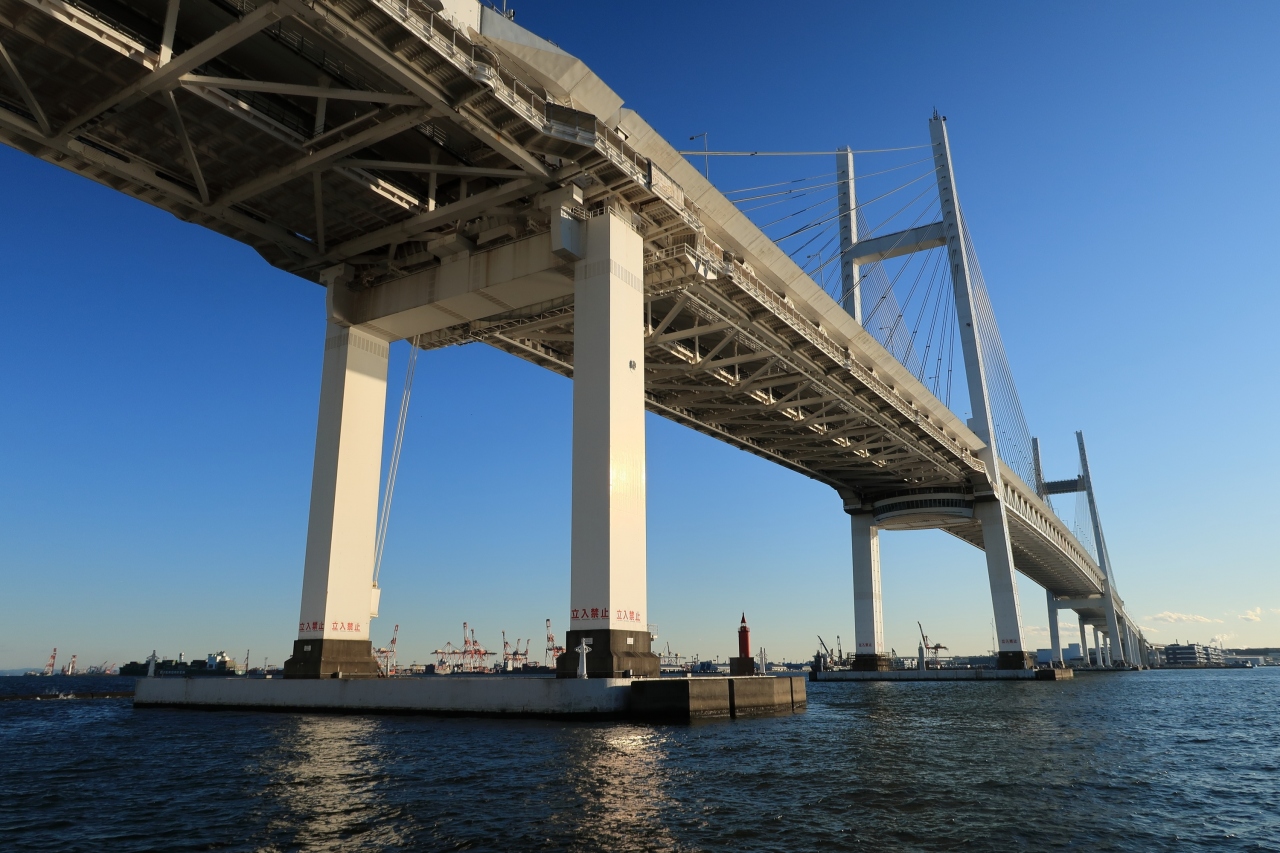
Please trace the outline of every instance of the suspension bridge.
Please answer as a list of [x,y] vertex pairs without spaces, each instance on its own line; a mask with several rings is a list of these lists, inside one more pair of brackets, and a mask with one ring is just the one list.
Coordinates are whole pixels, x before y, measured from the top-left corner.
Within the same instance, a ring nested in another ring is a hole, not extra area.
[[[986,554],[1001,669],[1030,668],[1015,571],[1045,588],[1054,657],[1061,661],[1060,610],[1078,613],[1082,649],[1091,628],[1098,662],[1115,665],[1144,663],[1146,643],[1116,590],[1082,438],[1076,476],[1046,481],[1016,390],[959,192],[945,117],[934,115],[919,145],[865,152],[845,149],[814,154],[829,172],[722,192],[709,181],[712,150],[688,158],[659,135],[579,60],[476,0],[0,0],[0,141],[252,247],[270,264],[326,288],[328,315],[301,606],[289,677],[376,674],[368,628],[381,599],[376,577],[396,471],[379,499],[389,344],[406,339],[418,351],[478,341],[574,379],[571,573],[566,649],[585,648],[591,676],[658,675],[647,610],[644,411],[650,411],[831,486],[850,517],[857,668],[885,669],[878,533],[884,529],[943,529]],[[1069,525],[1051,498],[1070,493],[1083,502]],[[577,672],[578,652],[560,658],[561,675]],[[406,389],[393,457],[401,448]]]

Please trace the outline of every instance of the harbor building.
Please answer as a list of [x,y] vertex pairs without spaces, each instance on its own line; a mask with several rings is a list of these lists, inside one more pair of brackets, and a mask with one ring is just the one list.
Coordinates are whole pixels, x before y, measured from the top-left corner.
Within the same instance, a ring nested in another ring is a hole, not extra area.
[[1192,643],[1184,644],[1168,644],[1163,648],[1164,665],[1172,667],[1200,667],[1225,666],[1225,658],[1223,650],[1217,647]]

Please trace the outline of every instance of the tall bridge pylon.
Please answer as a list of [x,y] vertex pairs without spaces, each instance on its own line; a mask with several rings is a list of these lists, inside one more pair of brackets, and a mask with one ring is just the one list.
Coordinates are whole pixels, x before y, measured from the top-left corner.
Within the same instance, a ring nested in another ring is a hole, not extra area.
[[[994,351],[1003,359],[1003,350],[961,211],[946,120],[935,112],[929,123],[940,216],[937,221],[876,237],[859,238],[859,209],[855,187],[853,153],[849,148],[835,153],[840,246],[841,303],[861,325],[866,314],[861,283],[861,265],[944,247],[951,279],[958,336],[961,342],[969,403],[972,413],[966,424],[985,443],[979,455],[989,476],[975,479],[971,495],[973,516],[981,528],[981,546],[985,552],[995,619],[998,667],[1021,668],[1034,664],[1024,642],[1015,572],[1016,568],[1002,476],[1002,461],[1018,444],[1007,430],[1000,435],[993,410],[988,353]],[[1080,616],[1082,650],[1086,650],[1085,625],[1093,624],[1107,640],[1107,646],[1095,645],[1097,661],[1102,664],[1145,663],[1144,640],[1117,603],[1114,579],[1100,524],[1082,433],[1076,432],[1082,473],[1077,480],[1043,483],[1037,438],[1030,441],[1033,487],[1047,506],[1051,495],[1079,491],[1086,494],[1090,528],[1103,583],[1095,597],[1060,597],[1047,587],[1052,658],[1063,666],[1058,614],[1061,609],[1076,609]],[[881,669],[888,666],[883,636],[878,530],[873,509],[851,491],[841,492],[852,523],[854,602],[858,668]],[[1013,418],[1021,422],[1023,418],[1015,393]],[[994,349],[982,338],[989,333],[998,341]],[[896,515],[898,525],[911,513]]]
[[[1024,645],[1014,561],[990,401],[988,375],[970,272],[972,266],[962,221],[945,118],[935,114],[928,124],[941,216],[940,220],[903,232],[857,242],[856,194],[843,188],[852,184],[853,156],[849,151],[836,153],[840,192],[842,290],[846,309],[860,322],[863,314],[859,284],[859,265],[866,260],[901,256],[943,245],[946,249],[972,414],[967,425],[984,444],[978,453],[987,476],[974,478],[970,494],[958,497],[980,528],[995,616],[998,667],[1023,669],[1034,663]],[[856,652],[856,666],[868,669],[885,669],[889,664],[883,637],[879,553],[875,506],[856,492],[844,492],[845,508],[851,517],[853,545]]]

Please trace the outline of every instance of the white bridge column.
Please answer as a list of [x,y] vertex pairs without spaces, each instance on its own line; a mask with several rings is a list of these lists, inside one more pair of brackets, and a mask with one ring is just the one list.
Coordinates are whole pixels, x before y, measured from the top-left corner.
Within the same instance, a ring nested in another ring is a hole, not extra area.
[[883,626],[880,557],[878,533],[872,512],[861,510],[857,504],[845,503],[851,520],[852,560],[854,599],[855,655],[854,668],[861,670],[887,670],[891,665],[885,653]]
[[[592,650],[587,655],[587,673],[593,677],[613,677],[631,670],[634,675],[658,676],[658,658],[652,653],[647,621],[644,353],[643,240],[619,212],[610,210],[587,221],[586,258],[577,263],[575,278],[571,572],[570,613],[566,648],[575,649],[584,639]],[[558,662],[558,676],[577,676],[577,654],[565,653]]]
[[1059,627],[1059,610],[1054,596],[1051,591],[1046,590],[1048,602],[1048,624],[1050,637],[1051,663],[1055,662],[1060,666],[1065,666]]
[[992,498],[984,499],[980,497],[975,501],[974,514],[981,523],[984,547],[997,634],[998,668],[1027,668],[1029,664],[1021,625],[1019,599],[1005,507],[1002,501]]
[[326,335],[299,626],[293,656],[285,664],[285,677],[328,677],[336,672],[353,675],[376,675],[378,671],[369,640],[374,556],[380,481],[389,345],[385,340],[359,328],[330,323]]
[[1077,614],[1079,622],[1080,645],[1083,662],[1082,666],[1089,666],[1089,654],[1086,625],[1084,617]]

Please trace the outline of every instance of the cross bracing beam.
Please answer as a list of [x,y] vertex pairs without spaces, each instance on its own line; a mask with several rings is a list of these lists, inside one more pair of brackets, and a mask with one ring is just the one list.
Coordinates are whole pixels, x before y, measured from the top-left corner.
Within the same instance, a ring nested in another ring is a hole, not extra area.
[[396,135],[421,123],[430,116],[430,107],[419,107],[399,115],[389,115],[386,120],[352,136],[310,153],[267,174],[227,191],[217,199],[217,204],[225,206],[244,201],[311,171],[324,168],[350,151],[358,150]]
[[422,99],[415,95],[366,91],[243,79],[184,74],[179,79],[179,83],[185,86],[199,86],[240,91],[248,91],[301,97],[356,101],[370,103],[393,105],[416,106],[422,105]]
[[704,370],[708,369],[717,355],[734,341],[738,334],[737,330],[732,330],[722,338],[723,339],[708,352],[700,357],[696,363],[697,367]]
[[1086,487],[1083,476],[1071,479],[1052,481],[1048,481],[1044,483],[1044,487],[1046,495],[1066,494],[1086,491]]
[[[393,49],[383,42],[369,25],[382,23],[369,16],[351,17],[344,6],[326,4],[323,9],[303,9],[298,17],[321,34],[328,32],[342,32],[343,45],[366,62],[381,70],[398,85],[416,95],[443,115],[464,127],[481,141],[527,173],[546,180],[552,176],[546,166],[515,140],[493,128],[469,105],[457,103],[402,53],[408,45],[402,42]],[[385,20],[399,28],[406,25],[397,15],[385,14]],[[457,62],[458,58],[447,53],[442,56],[447,61]]]
[[702,326],[693,326],[681,330],[653,336],[646,339],[646,345],[657,345],[674,341],[683,340],[701,335],[717,333],[732,328],[732,324],[728,322],[720,322]]
[[[823,356],[848,373],[858,384],[870,389],[891,408],[940,445],[958,454],[964,465],[975,471],[981,471],[984,467],[980,461],[925,418],[884,382],[847,352],[842,350],[810,322],[748,274],[745,269],[735,264],[728,267],[727,276],[736,286],[789,327]],[[800,355],[791,347],[792,355]],[[877,410],[874,415],[881,418],[881,413]]]
[[[856,430],[878,431],[878,428],[872,427],[863,416],[844,411],[834,414],[816,417],[808,415],[797,422],[811,429],[826,429],[832,432],[840,431],[845,429]],[[766,437],[772,433],[789,431],[796,424],[779,421],[770,421],[763,424],[759,421],[743,420],[739,424],[751,427],[737,431],[746,437]],[[830,426],[837,423],[841,426]],[[834,406],[839,401],[833,401]],[[815,436],[823,433],[814,433]]]
[[109,110],[123,108],[172,86],[184,75],[285,17],[286,11],[280,0],[270,0],[207,39],[178,55],[164,65],[160,65],[138,81],[120,90],[76,116],[60,130],[59,135],[68,136]]
[[[715,359],[710,356],[704,356],[704,361],[687,363],[674,363],[658,362],[646,363],[646,369],[651,370],[656,374],[667,376],[682,374],[687,374],[691,375],[706,371],[710,371],[759,361],[771,358],[770,352],[751,352]],[[728,338],[731,342],[737,337]]]
[[490,207],[503,204],[533,193],[538,185],[531,180],[514,180],[443,207],[413,217],[361,236],[335,247],[326,255],[325,260],[334,264],[395,242],[401,242],[451,222],[468,219]]
[[[22,2],[120,55],[133,60],[148,70],[152,70],[159,65],[159,54],[129,34],[112,27],[101,18],[88,13],[84,10],[64,0],[19,0]],[[9,26],[20,31],[21,27]]]
[[[277,225],[246,214],[236,209],[204,210],[199,196],[188,189],[165,178],[162,170],[134,154],[114,156],[79,139],[55,138],[41,141],[50,154],[41,158],[65,167],[67,158],[87,165],[135,185],[158,193],[177,210],[185,211],[183,218],[198,220],[198,214],[207,214],[209,221],[220,220],[235,228],[278,246],[297,259],[313,259],[317,254],[313,245]],[[0,128],[9,127],[28,137],[41,138],[38,127],[0,109]]]
[[[862,413],[873,420],[882,421],[884,429],[895,429],[901,433],[901,425],[894,425],[887,416],[875,407],[859,399],[850,391],[839,393],[828,387],[833,378],[783,341],[769,336],[753,345],[765,350],[788,352],[788,359],[798,359],[798,363],[809,363],[809,369],[793,371],[800,378],[809,378],[824,398],[848,398],[855,407],[867,410]],[[704,310],[723,316],[727,314],[744,315],[743,309],[717,293],[714,287],[709,283],[694,286],[690,291],[691,296],[698,295]],[[949,470],[953,476],[960,476],[958,468],[935,449],[922,446],[919,451],[927,458],[934,460],[942,470]],[[740,411],[752,405],[729,405],[698,402],[686,402],[689,398],[683,395],[676,399],[681,406],[732,411]],[[753,320],[744,317],[740,322],[739,331],[748,342],[763,332]],[[784,379],[774,384],[783,384],[788,380]]]
[[338,165],[392,172],[428,173],[432,174],[503,179],[526,177],[527,173],[519,170],[500,168],[486,168],[457,165],[388,161],[349,158],[339,161]]
[[164,97],[173,119],[176,131],[181,141],[186,159],[198,191],[201,204],[208,205],[210,200],[208,188],[203,176],[197,156],[184,122],[173,91],[165,91]]
[[671,400],[674,405],[702,404],[713,406],[717,405],[716,400],[744,395],[756,391],[767,391],[775,387],[788,385],[801,381],[803,374],[796,372],[785,372],[780,374],[770,374],[758,379],[750,379],[737,384],[727,384],[710,388],[694,384],[656,383],[649,385],[653,390],[682,392]]
[[876,438],[866,438],[856,441],[854,437],[868,432],[867,428],[862,424],[844,429],[832,430],[826,433],[811,433],[781,438],[756,437],[765,446],[775,449],[805,445],[814,445],[825,442],[832,443],[839,439],[846,439],[846,442],[838,447],[832,446],[824,449],[824,452],[832,450],[869,450],[893,446],[896,440],[876,431]]
[[936,222],[903,231],[861,241],[854,244],[851,249],[854,264],[866,264],[886,260],[945,245],[946,239],[943,222]]
[[1070,609],[1077,610],[1092,609],[1103,610],[1106,604],[1105,599],[1101,596],[1094,598],[1054,598],[1053,605],[1059,609]]
[[[252,106],[223,90],[202,85],[190,84],[184,89],[223,110],[297,151],[312,154],[321,142],[340,137],[355,128],[393,115],[381,107],[365,113],[326,132],[309,137],[281,124]],[[320,171],[329,170],[376,194],[405,210],[414,210],[423,206],[421,200],[402,188],[372,175],[358,168],[360,161],[340,159],[332,162],[317,162],[310,172],[317,177]]]
[[51,126],[46,116],[2,42],[0,42],[0,62],[10,80],[18,91],[28,109],[35,118],[41,132],[45,136],[49,136],[53,133]]
[[646,408],[651,411],[752,454],[776,463],[786,468],[835,487],[839,486],[840,481],[788,459],[785,455],[775,453],[749,442],[738,438],[731,433],[690,415],[679,408],[647,396]]

